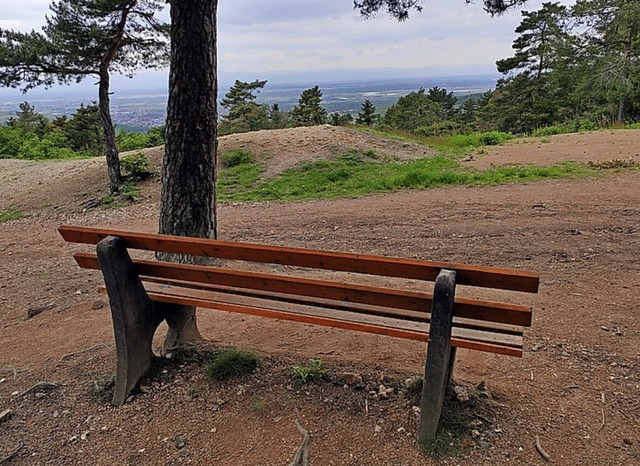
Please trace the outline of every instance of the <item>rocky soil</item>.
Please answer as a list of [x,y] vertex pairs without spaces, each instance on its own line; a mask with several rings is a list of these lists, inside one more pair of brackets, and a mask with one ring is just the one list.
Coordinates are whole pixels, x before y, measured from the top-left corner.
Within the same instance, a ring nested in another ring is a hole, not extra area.
[[[0,160],[0,211],[12,205],[30,216],[0,226],[0,465],[288,465],[302,439],[293,421],[298,421],[312,434],[311,461],[312,465],[531,465],[547,463],[535,446],[536,439],[555,465],[640,465],[640,188],[639,170],[607,171],[592,178],[480,187],[456,187],[368,196],[357,199],[282,203],[220,205],[220,236],[225,239],[539,270],[543,284],[537,296],[508,295],[509,300],[534,306],[534,324],[525,336],[525,355],[518,359],[460,350],[455,373],[464,408],[473,414],[469,429],[474,431],[463,456],[440,460],[423,457],[415,444],[417,417],[404,380],[422,371],[425,349],[422,344],[339,330],[208,311],[201,312],[198,320],[208,348],[232,345],[255,350],[264,357],[260,371],[249,377],[217,385],[207,382],[195,360],[159,361],[132,401],[119,409],[109,406],[107,385],[114,371],[113,337],[107,301],[96,292],[101,276],[77,268],[70,255],[80,246],[65,244],[55,230],[61,223],[154,231],[157,227],[158,180],[145,183],[138,203],[120,208],[83,209],[83,203],[105,192],[104,167],[100,160],[41,163]],[[637,157],[640,131],[617,131],[553,137],[538,144],[510,144],[475,155],[473,163],[483,164],[609,161]],[[303,386],[291,378],[291,366],[319,358],[333,373],[357,373],[363,382],[345,386],[342,379]],[[292,165],[307,153],[312,144],[292,133],[268,132],[257,146],[274,155],[283,151],[282,138],[286,139]],[[392,156],[415,157],[422,149],[403,151],[384,139]],[[343,147],[355,148],[347,132],[339,132]],[[320,137],[331,129],[322,127],[308,137]],[[248,148],[255,135],[242,135]],[[380,384],[393,391],[381,397]],[[322,157],[336,153],[329,147]]]

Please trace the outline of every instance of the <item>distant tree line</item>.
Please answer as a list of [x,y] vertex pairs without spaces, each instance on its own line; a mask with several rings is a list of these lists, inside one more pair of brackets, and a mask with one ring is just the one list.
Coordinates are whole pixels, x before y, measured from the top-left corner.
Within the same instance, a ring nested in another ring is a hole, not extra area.
[[[268,81],[236,82],[222,102],[228,113],[221,121],[220,134],[261,129],[292,127],[328,123],[335,125],[361,124],[405,131],[428,137],[470,132],[495,130],[524,134],[547,128],[552,132],[590,129],[640,121],[640,3],[636,0],[578,0],[572,8],[553,2],[544,3],[539,11],[522,11],[523,20],[515,31],[518,35],[513,43],[514,55],[497,61],[497,68],[504,76],[493,91],[458,99],[453,93],[436,86],[427,90],[421,88],[402,97],[383,114],[378,114],[371,101],[365,100],[357,117],[347,113],[327,113],[321,105],[322,91],[316,86],[302,92],[298,104],[289,112],[282,112],[276,103],[271,106],[255,103],[255,95]],[[375,9],[395,7],[403,3],[374,1],[357,4],[367,14],[366,4]],[[419,1],[404,5],[418,7]]]
[[[18,158],[35,160],[58,159],[65,158],[103,156],[105,151],[103,127],[99,107],[96,103],[89,105],[81,104],[70,118],[65,115],[49,120],[43,114],[36,112],[34,107],[25,101],[19,105],[19,110],[4,125],[0,126],[0,158]],[[116,140],[119,151],[127,151],[164,144],[164,126],[152,128],[146,133],[139,133],[123,131],[116,131]]]
[[[322,105],[323,91],[317,86],[302,91],[297,104],[289,111],[281,110],[277,103],[270,105],[256,102],[258,93],[268,84],[266,80],[236,81],[220,104],[226,111],[219,124],[219,134],[326,124],[341,126],[355,124],[409,132],[426,137],[495,130],[528,135],[536,131],[561,132],[590,129],[640,121],[640,2],[633,0],[578,0],[572,8],[553,2],[543,4],[539,11],[524,11],[513,45],[514,55],[497,61],[497,68],[504,76],[493,90],[483,94],[458,98],[444,88],[419,89],[403,96],[383,113],[378,112],[371,100],[364,100],[357,115],[335,112],[330,115]],[[49,121],[25,101],[15,116],[0,128],[0,156],[36,159],[62,158],[80,155],[91,156],[104,154],[104,116],[97,105],[80,106],[70,118],[63,116]],[[116,130],[116,143],[119,150],[130,150],[164,144],[164,127],[151,129],[147,134]]]

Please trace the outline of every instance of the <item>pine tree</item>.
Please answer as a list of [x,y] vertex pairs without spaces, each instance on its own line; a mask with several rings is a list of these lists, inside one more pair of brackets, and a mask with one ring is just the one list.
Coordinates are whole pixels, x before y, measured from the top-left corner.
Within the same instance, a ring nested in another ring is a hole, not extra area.
[[320,105],[322,100],[323,94],[317,85],[312,88],[305,90],[302,92],[297,105],[291,110],[291,115],[295,125],[302,126],[318,125],[326,123],[327,118],[327,111]]
[[638,100],[640,96],[638,91],[640,80],[640,3],[636,0],[578,0],[572,11],[577,23],[582,27],[580,35],[581,41],[581,61],[586,64],[584,88],[593,90],[594,86],[605,97],[605,101],[611,102],[615,107],[614,118],[618,121],[623,121],[626,117],[637,118],[640,111]]
[[373,125],[377,120],[376,113],[376,108],[369,99],[365,99],[362,105],[362,111],[358,113],[358,116],[355,123],[359,124],[369,126]]
[[56,83],[65,84],[81,81],[91,76],[98,78],[98,100],[105,138],[104,142],[110,181],[110,192],[118,192],[122,181],[114,128],[110,112],[110,73],[115,72],[131,75],[139,68],[153,68],[166,63],[168,44],[166,38],[167,26],[156,19],[153,15],[164,7],[160,0],[60,0],[52,2],[50,6],[51,14],[41,32],[22,33],[11,30],[0,30],[0,85],[7,87],[21,87],[25,92],[37,86],[48,87]]
[[251,82],[245,82],[236,80],[234,84],[226,94],[224,99],[221,100],[220,105],[228,110],[228,114],[224,116],[220,123],[219,131],[221,135],[240,132],[254,131],[270,127],[269,109],[268,105],[260,105],[255,102],[256,97],[253,93],[257,93],[266,86],[267,80],[262,81],[258,80]]

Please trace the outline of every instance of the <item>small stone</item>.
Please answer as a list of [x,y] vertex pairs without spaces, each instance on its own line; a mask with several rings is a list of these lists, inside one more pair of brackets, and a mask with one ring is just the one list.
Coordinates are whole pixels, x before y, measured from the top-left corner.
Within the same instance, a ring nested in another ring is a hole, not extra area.
[[379,387],[378,393],[377,393],[381,398],[386,399],[388,398],[387,392],[387,388],[383,385],[381,384]]
[[404,385],[408,392],[412,393],[416,393],[420,391],[422,388],[423,378],[420,376],[413,376],[409,378],[408,378],[404,381]]
[[537,344],[533,346],[531,350],[532,352],[536,352],[543,348],[545,346],[542,344]]
[[39,399],[43,398],[47,396],[46,394],[41,392],[37,392],[36,394],[35,392],[35,397]]
[[397,429],[397,432],[400,433],[404,433],[406,429],[403,427],[401,427]]
[[472,437],[475,439],[479,438],[480,437],[480,433],[477,429],[473,429],[471,433]]
[[73,442],[77,441],[78,437],[77,435],[72,435],[74,436],[70,437],[69,442]]
[[421,411],[420,408],[421,407],[416,406],[412,406],[412,411],[417,415],[419,415]]
[[335,376],[337,382],[342,385],[353,386],[357,386],[363,384],[363,379],[361,375],[357,373],[345,372],[338,372]]
[[609,328],[606,326],[601,326],[601,329],[605,331],[609,331]]
[[481,449],[487,449],[491,447],[491,444],[485,440],[483,439],[478,439],[477,442]]
[[470,398],[469,391],[467,387],[456,385],[453,389],[456,396],[458,400],[459,401],[463,403],[468,402]]
[[147,394],[151,392],[151,388],[148,386],[144,385],[140,385],[139,387],[141,392],[145,394]]
[[238,388],[237,392],[237,396],[243,396],[245,394],[246,390],[246,388],[242,385],[241,384]]
[[70,414],[70,410],[66,409],[64,410],[63,410],[61,414],[63,415],[61,416],[65,416]]
[[6,382],[6,378],[1,378],[0,380],[0,384],[4,383]]
[[376,425],[374,429],[375,434],[376,433],[378,433],[382,432],[382,427],[378,425]]
[[10,396],[13,397],[17,396],[21,393],[19,391],[15,391],[13,392],[12,392]]
[[127,398],[126,397],[125,403],[129,403],[133,401],[135,396],[131,395]]
[[12,410],[8,409],[6,409],[0,413],[0,424],[10,419],[13,413]]
[[177,449],[181,449],[185,447],[187,445],[187,441],[186,437],[182,434],[181,433],[177,433],[174,437],[174,444]]
[[91,307],[92,310],[98,310],[103,308],[104,307],[104,303],[100,300],[98,300],[94,302]]
[[85,431],[81,434],[80,438],[82,441],[86,441],[90,433],[90,431]]

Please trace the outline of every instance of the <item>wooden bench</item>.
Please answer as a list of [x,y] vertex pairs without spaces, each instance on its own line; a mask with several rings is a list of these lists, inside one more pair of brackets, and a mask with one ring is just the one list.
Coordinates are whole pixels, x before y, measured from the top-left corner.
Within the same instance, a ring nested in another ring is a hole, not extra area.
[[[456,348],[462,348],[519,357],[523,350],[523,328],[531,326],[532,311],[530,307],[455,296],[456,285],[533,293],[538,292],[539,278],[537,273],[516,270],[315,250],[70,226],[60,226],[59,231],[67,242],[97,244],[97,253],[77,253],[73,256],[81,268],[102,270],[109,299],[114,328],[117,356],[116,385],[112,404],[121,405],[150,366],[153,354],[151,348],[153,335],[164,318],[172,326],[171,316],[189,306],[260,316],[428,342],[421,406],[419,440],[434,438],[442,409],[445,389],[450,381]],[[127,249],[133,249],[214,258],[225,261],[225,267],[182,264],[144,259],[131,259]],[[395,284],[399,279],[435,281],[433,293],[412,291]],[[308,279],[309,269],[322,269],[340,277],[332,280]],[[375,286],[362,284],[362,274],[376,276],[395,285]],[[257,267],[270,267],[270,273],[241,270],[237,261]],[[307,277],[271,273],[273,269],[306,273]]]

